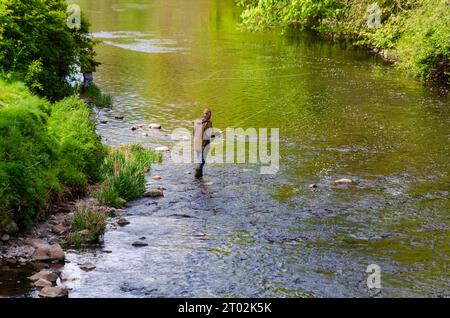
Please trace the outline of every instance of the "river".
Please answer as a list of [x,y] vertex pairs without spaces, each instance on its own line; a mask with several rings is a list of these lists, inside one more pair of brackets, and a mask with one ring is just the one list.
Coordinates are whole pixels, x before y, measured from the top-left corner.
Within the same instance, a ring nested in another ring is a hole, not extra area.
[[[70,297],[427,297],[450,296],[449,202],[450,98],[437,89],[425,86],[364,50],[322,41],[305,32],[285,32],[250,33],[239,29],[240,10],[229,0],[129,0],[78,0],[78,4],[91,21],[94,36],[104,41],[96,48],[102,64],[95,76],[96,83],[115,98],[112,108],[96,110],[98,119],[108,122],[97,127],[106,144],[115,145],[139,141],[147,146],[174,146],[169,134],[176,128],[190,128],[190,121],[200,116],[204,107],[212,108],[214,127],[280,128],[280,166],[277,174],[261,175],[259,166],[252,164],[211,164],[206,166],[204,180],[197,181],[187,172],[193,165],[172,163],[168,154],[161,164],[154,165],[147,178],[148,187],[166,187],[163,199],[145,198],[129,203],[125,217],[132,223],[124,227],[109,226],[101,247],[66,253],[69,262],[62,269],[65,273],[79,277],[71,286]],[[381,271],[381,289],[369,289],[366,283],[369,264],[377,264]],[[148,131],[148,137],[130,129],[131,125],[162,123],[162,131]],[[90,261],[98,267],[90,272],[81,272],[76,263]],[[351,178],[357,182],[347,186],[335,186],[334,179]],[[130,244],[143,235],[150,246],[135,248]],[[163,178],[158,181],[151,179],[155,174]],[[36,292],[28,290],[25,294],[33,297]],[[115,120],[119,113],[125,120]]]

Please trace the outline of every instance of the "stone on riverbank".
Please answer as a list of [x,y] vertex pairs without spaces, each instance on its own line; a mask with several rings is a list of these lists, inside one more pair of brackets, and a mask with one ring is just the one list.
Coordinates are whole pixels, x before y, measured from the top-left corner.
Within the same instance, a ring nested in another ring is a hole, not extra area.
[[1,241],[4,241],[5,242],[9,240],[10,238],[11,237],[7,234],[5,234],[1,236]]
[[54,234],[61,235],[68,231],[68,227],[65,226],[61,224],[56,224],[51,227],[51,230]]
[[18,226],[17,225],[14,221],[11,221],[2,228],[0,228],[0,232],[3,232],[7,234],[12,235],[18,232],[19,230]]
[[144,197],[159,197],[164,196],[164,194],[163,190],[159,189],[152,189],[144,193]]
[[38,293],[39,297],[48,298],[56,298],[67,297],[68,295],[68,290],[66,287],[62,286],[58,286],[56,287],[45,287]]
[[35,261],[54,261],[52,260],[62,261],[66,258],[64,252],[59,244],[52,244],[54,245],[42,246],[37,248],[34,252],[32,256],[32,260]]
[[24,243],[33,247],[36,248],[47,245],[49,244],[45,241],[41,239],[33,238],[26,238],[24,242],[26,242]]

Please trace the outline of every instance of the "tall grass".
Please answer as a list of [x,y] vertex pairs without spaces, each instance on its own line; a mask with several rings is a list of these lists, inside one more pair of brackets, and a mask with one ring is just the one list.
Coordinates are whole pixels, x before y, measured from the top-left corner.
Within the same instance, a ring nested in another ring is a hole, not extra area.
[[72,233],[68,235],[67,239],[70,244],[76,245],[80,245],[85,242],[97,242],[100,236],[105,232],[106,226],[106,221],[107,217],[105,213],[101,211],[87,208],[82,208],[77,211],[74,214],[71,225],[72,229]]
[[145,173],[150,167],[153,162],[161,160],[161,155],[145,148],[138,144],[133,144],[110,150],[109,155],[105,158],[101,167],[100,172],[104,180],[100,190],[95,194],[100,203],[114,207],[122,207],[126,201],[134,199],[143,195],[145,191]]
[[94,84],[91,84],[90,86],[82,91],[82,96],[85,97],[91,102],[97,106],[102,107],[111,106],[112,104],[112,99],[111,95],[107,94],[103,94],[98,86]]

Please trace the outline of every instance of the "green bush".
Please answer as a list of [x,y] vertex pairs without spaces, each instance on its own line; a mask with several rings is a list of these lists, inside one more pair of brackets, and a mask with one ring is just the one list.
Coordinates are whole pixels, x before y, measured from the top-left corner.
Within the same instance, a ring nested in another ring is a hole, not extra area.
[[51,116],[49,122],[49,130],[59,142],[60,159],[58,162],[59,180],[67,186],[78,191],[84,192],[89,182],[95,182],[100,180],[99,167],[99,162],[101,162],[106,154],[106,149],[101,143],[100,137],[95,132],[95,127],[93,123],[90,119],[91,111],[79,97],[68,97],[53,105]]
[[0,177],[0,218],[6,222],[8,218],[13,218],[20,223],[26,226],[31,226],[33,219],[44,209],[52,194],[58,194],[62,190],[57,178],[57,171],[53,164],[58,158],[58,144],[56,139],[47,132],[49,104],[43,100],[28,94],[24,85],[16,83],[11,86],[0,80]]
[[145,171],[150,168],[152,162],[161,160],[161,155],[145,148],[138,144],[131,144],[133,145],[124,146],[111,150],[110,154],[105,159],[101,168],[101,172],[105,181],[104,182],[101,189],[96,195],[100,203],[109,205],[115,207],[121,207],[126,201],[137,198],[143,195],[145,191]]
[[10,83],[0,80],[0,223],[6,222],[10,219],[17,221],[21,226],[30,227],[35,219],[45,217],[45,212],[49,205],[60,197],[65,190],[77,193],[84,191],[88,181],[99,180],[98,168],[104,157],[105,152],[89,118],[90,111],[79,98],[68,98],[56,104],[52,105],[47,101],[32,95],[23,83]]
[[71,227],[71,233],[69,234],[67,239],[70,244],[76,245],[80,245],[86,242],[97,242],[100,236],[105,232],[107,216],[104,212],[87,208],[82,208],[74,213],[72,220]]
[[7,73],[14,73],[19,80],[23,80],[33,91],[53,99],[58,99],[72,93],[73,89],[65,80],[72,75],[72,71],[77,65],[92,72],[98,64],[95,60],[95,53],[92,49],[96,42],[85,34],[89,33],[89,24],[82,14],[81,19],[81,27],[77,29],[70,29],[67,25],[67,20],[69,16],[67,12],[67,3],[63,0],[0,0],[0,69]]

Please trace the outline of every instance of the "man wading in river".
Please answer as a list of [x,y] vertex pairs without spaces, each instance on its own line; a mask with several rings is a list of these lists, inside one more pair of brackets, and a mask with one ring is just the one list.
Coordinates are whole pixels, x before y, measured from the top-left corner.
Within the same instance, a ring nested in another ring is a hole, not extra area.
[[209,151],[210,146],[209,146],[211,138],[213,138],[212,132],[211,111],[208,107],[203,112],[203,117],[194,121],[193,136],[194,134],[194,149],[196,153],[196,168],[195,177],[199,178],[203,176],[203,169],[208,151]]

